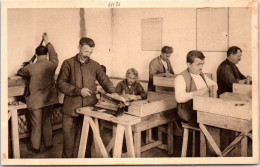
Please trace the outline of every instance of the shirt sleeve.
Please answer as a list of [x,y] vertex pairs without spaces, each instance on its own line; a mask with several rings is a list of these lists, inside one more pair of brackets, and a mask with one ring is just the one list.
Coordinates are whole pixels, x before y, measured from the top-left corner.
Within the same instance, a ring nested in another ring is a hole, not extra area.
[[184,103],[192,99],[193,97],[191,92],[187,93],[189,92],[186,92],[186,83],[183,77],[184,76],[178,75],[175,79],[175,93],[176,101],[179,103]]
[[234,77],[233,72],[230,66],[224,66],[222,69],[220,74],[222,75],[218,77],[221,77],[222,79],[222,80],[225,84],[225,85],[231,89],[232,89],[232,84],[234,83],[238,83],[239,81],[239,79],[235,79],[235,75]]
[[30,75],[29,68],[30,64],[26,66],[22,68],[21,68],[17,71],[17,75],[21,76],[22,77],[29,77]]
[[141,84],[141,83],[138,82],[137,85],[137,89],[138,95],[140,95],[142,99],[147,99],[147,94]]
[[122,82],[119,82],[116,87],[116,93],[119,93],[117,94],[122,95],[123,87],[123,86]]
[[97,67],[97,69],[96,78],[99,83],[106,92],[111,93],[116,93],[116,90],[109,78],[103,70],[99,64]]
[[52,44],[50,43],[48,43],[46,47],[47,47],[49,55],[49,61],[51,62],[56,66],[58,66],[58,61],[59,63],[58,58],[58,56]]
[[58,76],[57,82],[57,86],[58,90],[66,95],[71,96],[80,96],[81,94],[81,88],[79,88],[71,84],[69,84],[70,76],[69,77],[70,73],[70,69],[71,71],[69,63],[66,61],[64,61],[61,68],[60,72]]

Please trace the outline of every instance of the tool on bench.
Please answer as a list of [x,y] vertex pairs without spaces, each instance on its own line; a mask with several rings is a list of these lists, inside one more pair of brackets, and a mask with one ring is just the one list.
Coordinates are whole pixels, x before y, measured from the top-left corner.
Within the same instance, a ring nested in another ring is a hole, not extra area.
[[105,94],[101,92],[98,92],[100,96],[100,98],[98,102],[95,106],[95,107],[100,108],[106,109],[112,111],[112,115],[119,116],[120,116],[126,111],[128,106],[129,106],[129,102],[128,104],[123,97],[116,94]]

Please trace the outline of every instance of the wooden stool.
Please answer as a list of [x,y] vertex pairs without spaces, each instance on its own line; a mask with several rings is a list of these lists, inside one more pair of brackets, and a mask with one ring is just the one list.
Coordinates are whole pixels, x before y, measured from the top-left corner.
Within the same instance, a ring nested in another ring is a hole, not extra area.
[[196,127],[189,125],[185,123],[181,123],[183,128],[184,128],[183,140],[182,147],[181,157],[186,157],[187,152],[188,138],[189,134],[189,130],[193,131],[192,132],[192,157],[196,156],[195,155],[195,131],[200,131],[200,129]]

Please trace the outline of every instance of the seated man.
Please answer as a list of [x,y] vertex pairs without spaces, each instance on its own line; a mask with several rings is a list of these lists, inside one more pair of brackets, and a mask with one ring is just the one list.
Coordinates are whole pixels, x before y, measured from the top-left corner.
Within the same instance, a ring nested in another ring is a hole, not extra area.
[[246,78],[239,70],[236,65],[241,59],[242,54],[242,50],[239,47],[233,46],[229,48],[227,52],[227,56],[226,60],[222,62],[219,66],[217,70],[217,74],[218,94],[219,95],[225,92],[232,92],[232,87],[233,83],[244,83],[244,82]]
[[[223,93],[228,92],[232,92],[233,87],[233,83],[244,83],[246,78],[239,70],[236,65],[241,59],[242,54],[242,50],[238,47],[237,46],[233,46],[228,49],[227,53],[227,57],[219,66],[217,70],[217,76],[218,92],[218,96]],[[220,132],[221,140],[221,149],[223,149],[232,141],[236,138],[236,136],[235,132],[229,130],[223,129],[222,128]]]
[[160,76],[169,77],[173,77],[174,72],[173,71],[170,60],[169,59],[171,56],[173,52],[173,51],[172,47],[166,46],[164,46],[161,51],[161,55],[155,58],[150,62],[149,67],[149,78],[148,87],[148,91],[155,91],[155,87],[153,84],[153,76],[154,74],[158,74]]
[[202,52],[194,50],[190,51],[187,55],[186,61],[188,66],[188,68],[182,72],[176,77],[175,82],[175,95],[177,103],[178,112],[177,113],[181,120],[191,125],[192,126],[196,126],[197,124],[197,115],[196,111],[193,110],[193,100],[192,100],[194,96],[209,96],[209,87],[214,85],[218,85],[213,81],[203,74],[202,70],[204,63],[205,56],[204,56]]

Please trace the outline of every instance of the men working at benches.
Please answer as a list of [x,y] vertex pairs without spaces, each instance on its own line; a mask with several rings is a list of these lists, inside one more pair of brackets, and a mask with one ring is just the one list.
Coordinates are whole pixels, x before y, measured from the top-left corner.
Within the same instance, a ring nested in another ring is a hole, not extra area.
[[[36,48],[37,61],[34,63],[30,62],[30,64],[18,70],[18,75],[25,77],[29,77],[29,96],[25,97],[28,110],[29,110],[30,119],[32,124],[31,141],[31,145],[28,145],[28,149],[36,153],[40,151],[41,135],[43,131],[43,140],[47,150],[51,149],[53,144],[52,139],[52,131],[51,118],[54,108],[54,104],[58,103],[58,98],[54,79],[55,71],[58,65],[58,57],[56,52],[54,48],[50,42],[49,42],[47,33],[44,33],[42,37],[45,41],[46,47],[42,45]],[[47,52],[49,55],[49,61],[47,58]]]
[[155,91],[155,87],[153,84],[153,77],[156,73],[157,74],[160,76],[169,77],[173,77],[174,72],[173,71],[170,60],[169,59],[171,56],[173,52],[173,48],[168,46],[164,46],[161,50],[161,55],[155,58],[150,62],[149,67],[149,78],[148,87],[148,91]]
[[217,70],[217,78],[218,88],[219,88],[217,93],[219,95],[225,92],[232,92],[232,87],[233,83],[244,83],[246,78],[239,70],[236,65],[241,59],[242,54],[242,50],[238,47],[237,46],[233,46],[229,48],[227,52],[227,57],[219,66]]
[[[81,132],[82,128],[83,120],[83,116],[78,114],[75,110],[78,108],[88,106],[94,106],[97,102],[96,94],[94,93],[97,89],[95,83],[96,79],[105,91],[111,93],[115,93],[116,91],[108,77],[98,63],[90,58],[90,56],[94,49],[95,44],[93,40],[89,38],[84,37],[79,40],[79,53],[75,56],[64,61],[61,68],[59,75],[58,74],[57,86],[60,92],[64,93],[65,95],[63,106],[63,120],[62,124],[63,130],[63,148],[62,157],[67,158],[77,157],[78,153]],[[89,134],[86,153],[86,157],[91,157],[91,147],[93,134],[90,128]]]
[[182,121],[183,121],[193,126],[197,126],[197,115],[196,111],[193,110],[193,100],[192,100],[194,96],[209,96],[209,87],[213,85],[217,85],[214,81],[205,76],[202,71],[203,66],[205,57],[202,52],[194,50],[188,53],[186,59],[186,63],[187,61],[188,68],[182,72],[176,77],[175,82],[175,95],[177,103],[178,115]]

